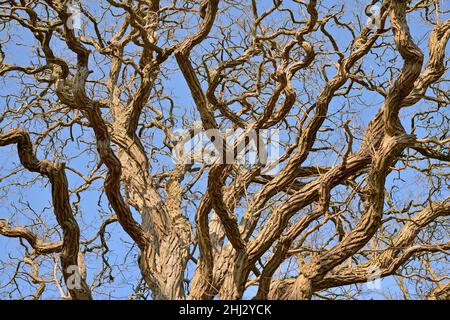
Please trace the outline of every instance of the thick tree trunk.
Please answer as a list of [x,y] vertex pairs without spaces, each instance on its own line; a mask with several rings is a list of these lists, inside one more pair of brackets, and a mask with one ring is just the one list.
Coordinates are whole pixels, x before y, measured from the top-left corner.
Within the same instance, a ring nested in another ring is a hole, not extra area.
[[129,148],[120,149],[118,155],[123,167],[122,178],[125,184],[128,201],[140,214],[142,218],[142,227],[150,236],[151,242],[147,248],[141,253],[139,265],[144,279],[147,284],[152,290],[154,299],[185,299],[183,286],[184,273],[189,257],[189,246],[192,240],[192,232],[190,222],[180,213],[181,191],[177,179],[170,179],[166,188],[169,197],[165,203],[153,187],[151,177],[147,171],[147,159],[141,147],[124,137],[123,141]]
[[219,295],[222,300],[237,300],[242,299],[243,294],[245,289],[245,284],[247,280],[249,273],[250,269],[248,267],[248,256],[245,251],[241,251],[236,254],[226,274],[222,285],[220,289]]
[[303,275],[300,275],[296,280],[294,283],[292,292],[286,296],[286,299],[295,300],[310,300],[312,296],[312,283],[310,279]]

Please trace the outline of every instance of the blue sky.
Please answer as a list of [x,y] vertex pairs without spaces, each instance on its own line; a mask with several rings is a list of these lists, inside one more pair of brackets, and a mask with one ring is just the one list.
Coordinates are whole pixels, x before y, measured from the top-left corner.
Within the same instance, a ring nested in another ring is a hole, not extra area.
[[[12,225],[30,225],[42,220],[52,226],[57,225],[51,209],[50,188],[46,180],[24,171],[20,172],[12,177],[2,178],[10,169],[20,167],[15,147],[1,147],[0,152],[0,218],[8,218]],[[109,263],[114,267],[111,274],[114,279],[111,283],[106,282],[108,277],[103,276],[103,289],[94,289],[94,298],[128,298],[140,279],[136,258],[138,251],[128,236],[116,222],[108,226]],[[79,222],[83,241],[91,238],[97,232],[99,224],[112,213],[102,193],[102,180],[96,180],[88,191],[82,193],[76,216]],[[98,159],[94,149],[79,155],[86,145],[83,141],[92,141],[92,132],[88,129],[81,130],[79,126],[74,126],[72,134],[76,139],[71,142],[69,130],[61,131],[60,140],[68,140],[68,144],[64,149],[64,159],[55,159],[53,154],[48,154],[38,148],[38,158],[45,159],[66,161],[70,167],[86,174],[95,166]],[[335,98],[330,105],[330,114],[344,106],[352,117],[352,125],[364,128],[381,106],[383,99],[380,95],[365,91],[361,97],[349,99],[342,97]],[[178,116],[193,114],[187,118],[193,121],[199,118],[185,82],[173,59],[169,59],[166,65],[171,69],[169,77],[162,80],[166,91],[173,98]],[[402,172],[401,179],[394,174],[390,175],[386,185],[396,185],[398,189],[395,198],[399,206],[408,202],[412,199],[420,199],[430,182],[410,169]],[[7,62],[22,65],[29,65],[34,51],[30,46],[34,41],[30,33],[19,33],[19,29],[14,29],[16,35],[3,46],[7,56]],[[2,293],[15,268],[15,259],[20,259],[25,251],[17,239],[0,237],[0,262],[12,262],[0,276],[0,298],[9,298]],[[0,79],[0,112],[4,111],[7,102],[13,102],[16,108],[23,107],[23,103],[17,98],[21,93],[22,88],[17,78],[13,75]],[[395,281],[390,277],[382,280],[381,290],[370,291],[367,287],[360,298],[385,298],[388,292],[397,297],[401,297]],[[419,17],[413,15],[409,20],[413,39],[423,48],[427,48],[425,39],[432,28],[420,21]],[[360,16],[363,24],[366,20],[361,5],[349,0],[340,0],[335,3],[345,5],[344,20],[357,23],[356,15]],[[87,253],[88,283],[96,283],[96,277],[102,262],[100,254]],[[351,40],[350,33],[334,26],[327,30],[334,35],[342,48],[347,48]],[[403,111],[404,126],[409,131],[412,113],[430,108],[430,102],[421,102],[412,108]],[[364,69],[381,74],[385,72],[382,67],[374,63],[373,56],[368,56],[363,63]],[[70,189],[77,189],[84,181],[71,171],[67,170]],[[160,155],[151,170],[158,172],[161,166],[173,166],[169,157]],[[56,38],[52,44],[60,57],[74,57]],[[33,119],[31,115],[26,125],[32,134],[44,123],[39,119]],[[42,261],[42,274],[52,274],[53,262],[50,258]],[[55,298],[59,295],[55,285],[50,283],[43,298]],[[31,185],[9,188],[8,183],[36,179]],[[23,292],[14,291],[11,297],[15,298],[31,290],[23,281],[19,286]],[[162,135],[156,132],[151,141],[145,142],[157,146],[162,144]],[[344,134],[329,136],[329,143],[334,144],[342,143]],[[194,55],[202,55],[210,43],[205,42],[195,50]],[[193,221],[196,208],[189,206],[184,209],[189,219]],[[4,131],[8,128],[16,126],[16,120],[9,123],[5,120],[0,125]],[[441,199],[450,194],[449,189],[444,187],[436,197]],[[58,240],[61,235],[57,232],[47,235],[47,240]],[[326,164],[332,164],[335,160],[323,155],[320,161]],[[386,62],[393,58],[393,51],[387,51],[383,57]],[[317,88],[311,88],[312,92],[318,93],[323,82],[317,81]],[[101,77],[101,72],[95,68],[91,78]],[[96,11],[98,7],[92,2],[86,2],[88,7]],[[204,177],[195,188],[200,189],[205,187]],[[191,262],[186,273],[191,274],[195,267]],[[426,134],[425,130],[417,129],[416,135]],[[43,228],[38,225],[33,227],[38,232],[43,232]],[[7,40],[3,30],[0,34],[0,40]],[[443,90],[449,90],[448,83],[443,83]],[[317,158],[310,158],[311,164],[317,163]],[[42,144],[51,144],[52,140],[46,139]],[[251,297],[253,292],[249,290],[245,297]],[[360,143],[356,141],[354,147],[355,151]],[[450,9],[448,1],[442,4]],[[136,220],[140,220],[139,214],[135,213]],[[424,49],[426,62],[428,52]],[[397,59],[398,68],[402,59]],[[340,117],[339,112],[335,117]]]

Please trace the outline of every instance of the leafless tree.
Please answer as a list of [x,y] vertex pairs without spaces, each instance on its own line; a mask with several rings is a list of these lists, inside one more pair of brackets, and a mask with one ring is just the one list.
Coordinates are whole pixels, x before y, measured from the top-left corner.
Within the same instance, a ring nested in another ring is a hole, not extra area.
[[[444,0],[375,0],[368,2],[337,0],[221,0],[107,0],[78,2],[61,0],[0,0],[0,89],[1,211],[0,298],[43,298],[86,299],[125,296],[134,299],[344,299],[364,297],[364,283],[377,277],[393,279],[398,293],[383,292],[387,298],[424,299],[446,299],[450,298],[449,265],[450,166],[448,41],[450,37],[450,8]],[[210,141],[217,147],[225,146],[232,151],[232,161],[171,161],[177,151],[196,129],[220,133]],[[235,155],[248,151],[247,133],[277,130],[280,134],[276,173],[266,171],[264,159],[242,164]],[[226,129],[242,130],[234,144],[226,143]],[[182,139],[178,131],[188,132]],[[125,281],[117,282],[118,273]]]

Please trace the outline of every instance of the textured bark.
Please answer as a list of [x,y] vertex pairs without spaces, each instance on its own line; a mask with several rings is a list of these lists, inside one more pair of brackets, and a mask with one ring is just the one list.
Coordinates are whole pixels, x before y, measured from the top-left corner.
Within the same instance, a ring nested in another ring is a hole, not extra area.
[[[67,282],[73,274],[73,267],[77,268],[75,276],[82,276],[82,267],[79,263],[79,251],[80,231],[76,220],[75,220],[69,200],[68,186],[63,164],[59,163],[52,163],[46,160],[39,160],[35,157],[30,137],[26,131],[20,129],[16,129],[0,135],[0,146],[12,144],[17,144],[18,153],[22,165],[31,172],[35,172],[47,177],[51,184],[53,207],[56,219],[63,232],[63,239],[62,244],[45,244],[29,231],[23,228],[9,228],[3,224],[0,224],[1,232],[6,232],[8,236],[19,237],[23,237],[40,253],[60,252],[60,256],[61,266],[64,278]],[[77,300],[88,300],[92,299],[91,291],[83,276],[80,280],[80,287],[76,287],[68,286],[68,290],[72,299]]]

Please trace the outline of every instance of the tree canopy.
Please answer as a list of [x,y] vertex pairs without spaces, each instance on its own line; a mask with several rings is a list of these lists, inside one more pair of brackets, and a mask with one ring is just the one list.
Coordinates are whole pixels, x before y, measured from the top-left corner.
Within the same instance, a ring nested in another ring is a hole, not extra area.
[[[19,299],[346,299],[370,297],[412,299],[450,299],[449,264],[450,197],[449,72],[450,5],[446,0],[374,0],[370,1],[278,0],[105,0],[93,1],[39,0],[0,0],[0,299]],[[383,279],[375,288],[365,283]]]

